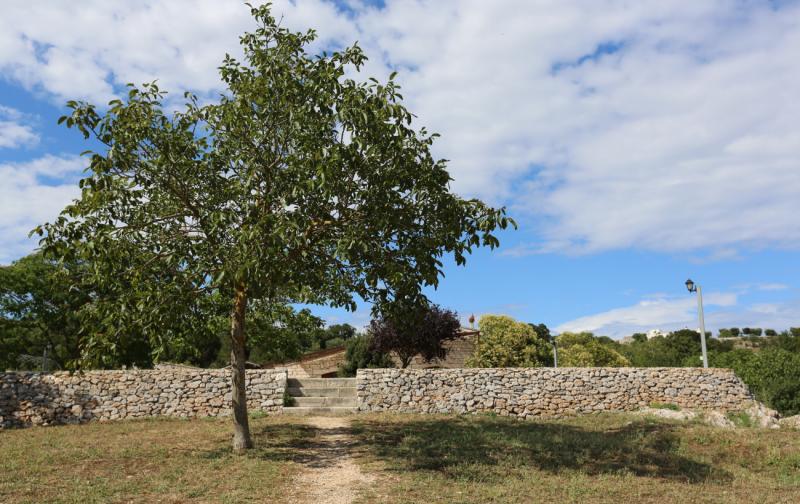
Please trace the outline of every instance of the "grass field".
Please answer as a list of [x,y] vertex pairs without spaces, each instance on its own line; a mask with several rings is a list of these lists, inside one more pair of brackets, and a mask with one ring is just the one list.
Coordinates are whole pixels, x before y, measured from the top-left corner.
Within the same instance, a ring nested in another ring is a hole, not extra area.
[[[352,452],[364,471],[375,474],[376,482],[361,495],[361,502],[590,502],[759,502],[800,502],[800,432],[748,429],[723,430],[696,424],[678,424],[623,415],[601,415],[558,421],[528,422],[485,416],[364,415],[352,417]],[[292,502],[292,479],[308,461],[297,457],[296,450],[314,441],[317,432],[297,418],[267,417],[251,421],[257,449],[242,457],[228,452],[230,425],[227,420],[151,420],[0,431],[0,502]]]
[[458,503],[465,502],[574,502],[578,503],[611,502],[621,504],[632,502],[675,503],[704,502],[800,503],[800,432],[747,429],[720,429],[698,424],[673,423],[625,415],[604,414],[561,421],[526,422],[503,418],[481,417],[381,416],[359,417],[353,425],[369,469],[385,473],[381,486],[375,489],[371,499],[393,502]]

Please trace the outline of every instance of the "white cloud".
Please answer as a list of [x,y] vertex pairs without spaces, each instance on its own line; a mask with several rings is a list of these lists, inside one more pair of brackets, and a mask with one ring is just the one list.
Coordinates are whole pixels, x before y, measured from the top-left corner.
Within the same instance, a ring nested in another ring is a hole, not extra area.
[[[568,321],[555,328],[557,332],[575,332],[586,331],[618,338],[638,332],[645,332],[651,329],[674,330],[688,327],[694,329],[698,327],[696,298],[692,296],[675,297],[662,294],[656,294],[646,297],[634,305],[614,309]],[[775,302],[741,303],[741,296],[752,290],[758,291],[782,289],[787,287],[777,284],[755,284],[750,286],[740,286],[733,292],[713,292],[704,295],[705,320],[706,330],[716,332],[721,328],[734,327],[759,327],[780,330],[800,325],[800,300],[795,299]]]
[[[800,84],[800,4],[725,1],[703,2],[542,1],[517,2],[389,0],[383,10],[352,2],[348,14],[321,0],[294,1],[275,2],[289,28],[317,27],[322,37],[319,47],[359,41],[372,58],[365,73],[384,77],[391,67],[399,69],[405,97],[422,123],[443,134],[436,151],[449,160],[456,191],[512,205],[536,240],[512,252],[589,252],[630,247],[660,250],[710,250],[709,259],[736,257],[741,247],[800,247],[800,122],[800,102],[795,96]],[[252,26],[246,9],[236,0],[113,2],[35,2],[7,1],[0,22],[0,73],[61,100],[77,96],[103,102],[122,84],[159,78],[164,88],[178,92],[188,88],[211,97],[219,85],[216,69],[225,52],[238,54],[237,35]]]
[[24,124],[24,118],[22,113],[12,108],[0,105],[0,148],[13,148],[26,145],[31,145],[37,143],[39,139],[38,135],[34,131],[31,126]]
[[[613,309],[593,315],[578,318],[560,325],[556,328],[556,332],[576,332],[587,331],[615,337],[620,337],[656,328],[666,330],[671,330],[687,327],[696,328],[698,324],[697,319],[697,302],[694,296],[671,297],[659,293],[644,299],[632,306]],[[733,293],[712,293],[704,295],[704,304],[706,308],[732,307],[737,305],[737,295]],[[707,322],[707,330],[712,328]]]
[[28,234],[35,226],[54,219],[67,204],[79,195],[79,190],[75,181],[75,175],[84,165],[84,160],[78,157],[59,157],[48,155],[26,163],[0,163],[0,180],[4,181],[0,186],[0,264],[7,263],[31,251],[36,245],[36,240],[27,238]]

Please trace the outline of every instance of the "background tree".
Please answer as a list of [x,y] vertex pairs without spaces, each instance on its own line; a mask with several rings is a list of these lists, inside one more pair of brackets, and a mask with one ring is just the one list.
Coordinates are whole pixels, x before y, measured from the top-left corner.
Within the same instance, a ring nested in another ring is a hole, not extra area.
[[729,329],[733,337],[739,337],[740,335],[740,329],[736,327],[733,327]]
[[768,336],[776,336],[778,332],[773,329],[769,329],[769,328],[765,330],[765,335]]
[[377,368],[391,368],[395,367],[394,362],[389,354],[374,350],[370,334],[364,334],[348,339],[346,345],[345,359],[338,371],[338,375],[344,377],[355,377],[358,369]]
[[[285,303],[277,302],[268,303],[256,298],[248,305],[249,325],[245,354],[247,361],[257,364],[262,364],[291,361],[300,358],[303,354],[320,348],[319,343],[321,336],[324,332],[324,321],[310,312],[307,308],[297,310]],[[229,334],[221,334],[220,342],[221,348],[216,358],[215,365],[222,367],[230,363],[231,344]]]
[[81,358],[80,336],[81,326],[80,314],[82,307],[91,301],[88,293],[70,288],[73,276],[80,267],[77,263],[69,263],[62,266],[53,261],[45,259],[41,254],[32,254],[18,260],[7,266],[0,266],[0,369],[18,369],[21,355],[42,356],[44,351],[48,348],[48,360],[52,360],[58,369],[75,369]]
[[370,322],[367,332],[371,340],[371,351],[378,353],[393,354],[398,358],[401,368],[407,368],[414,357],[418,355],[426,362],[446,358],[447,349],[443,344],[458,338],[460,333],[460,323],[456,313],[436,305],[413,307],[395,307],[386,311]]
[[484,315],[479,320],[480,336],[473,355],[467,360],[467,366],[476,367],[541,367],[552,363],[552,353],[549,342],[539,336],[531,325],[517,321],[510,317],[501,315]]
[[631,362],[610,346],[615,342],[606,337],[596,337],[591,333],[586,332],[578,333],[565,332],[556,338],[559,346],[559,365],[565,367],[620,367],[629,366]]
[[320,340],[319,344],[320,348],[332,348],[343,345],[351,339],[355,337],[357,333],[356,328],[346,323],[344,324],[336,324],[328,326],[321,334]]
[[[216,292],[226,303],[230,317],[234,450],[241,451],[252,446],[248,423],[245,384],[246,339],[245,324],[249,305],[258,299],[267,304],[287,300],[353,308],[357,297],[382,305],[395,300],[416,304],[424,300],[421,288],[439,284],[443,255],[452,253],[460,266],[474,247],[499,245],[493,231],[513,224],[502,209],[494,209],[477,200],[464,200],[450,192],[445,160],[435,160],[430,151],[436,135],[411,128],[412,114],[405,108],[392,75],[387,83],[359,83],[345,76],[358,72],[367,58],[356,45],[330,55],[310,56],[305,49],[317,37],[313,31],[294,33],[280,27],[266,6],[251,8],[259,28],[240,37],[244,61],[227,56],[219,70],[226,89],[217,102],[204,105],[187,93],[185,110],[169,114],[162,105],[163,94],[154,83],[130,90],[125,100],[113,100],[102,116],[91,103],[68,102],[73,113],[60,119],[102,147],[90,155],[89,176],[81,181],[81,198],[66,208],[55,222],[36,229],[47,252],[61,258],[91,259],[95,284],[113,293],[115,308],[105,307],[106,315],[125,313],[117,320],[118,330],[130,323],[151,335],[175,315],[175,305]],[[121,333],[117,331],[96,336],[101,346]]]

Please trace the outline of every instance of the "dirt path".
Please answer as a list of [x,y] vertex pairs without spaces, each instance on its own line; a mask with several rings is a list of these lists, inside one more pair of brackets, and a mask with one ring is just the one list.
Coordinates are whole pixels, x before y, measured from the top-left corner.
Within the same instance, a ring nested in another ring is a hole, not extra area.
[[314,504],[347,504],[353,502],[360,488],[374,481],[374,476],[363,473],[353,459],[351,451],[354,440],[349,433],[350,421],[347,417],[309,417],[307,423],[318,430],[318,434],[313,444],[302,450],[301,457],[305,468],[295,480],[296,495],[299,502]]

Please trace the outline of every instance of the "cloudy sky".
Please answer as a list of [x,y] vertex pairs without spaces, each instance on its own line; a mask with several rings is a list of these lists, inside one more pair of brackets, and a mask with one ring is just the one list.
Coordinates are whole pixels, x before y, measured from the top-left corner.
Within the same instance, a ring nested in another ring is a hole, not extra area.
[[[317,28],[320,37],[313,50],[334,49],[358,41],[371,59],[362,75],[383,79],[395,69],[409,108],[418,115],[418,123],[442,134],[435,153],[450,160],[454,191],[508,207],[521,229],[503,235],[500,251],[477,254],[467,268],[448,267],[445,281],[432,299],[463,314],[503,313],[563,330],[590,330],[615,337],[653,328],[696,327],[695,301],[682,285],[689,276],[704,286],[709,327],[746,326],[783,328],[800,325],[800,56],[800,1],[491,1],[349,1],[297,0],[273,2],[285,26],[295,29]],[[126,83],[156,80],[177,98],[187,89],[211,100],[221,89],[216,69],[225,53],[238,54],[238,35],[254,26],[240,0],[58,1],[4,0],[0,28],[0,263],[9,263],[36,247],[26,234],[33,226],[53,218],[76,193],[84,161],[76,155],[85,148],[79,136],[55,125],[66,100],[80,98],[103,104],[117,95]],[[320,310],[328,318],[363,323],[366,308],[352,315]]]

